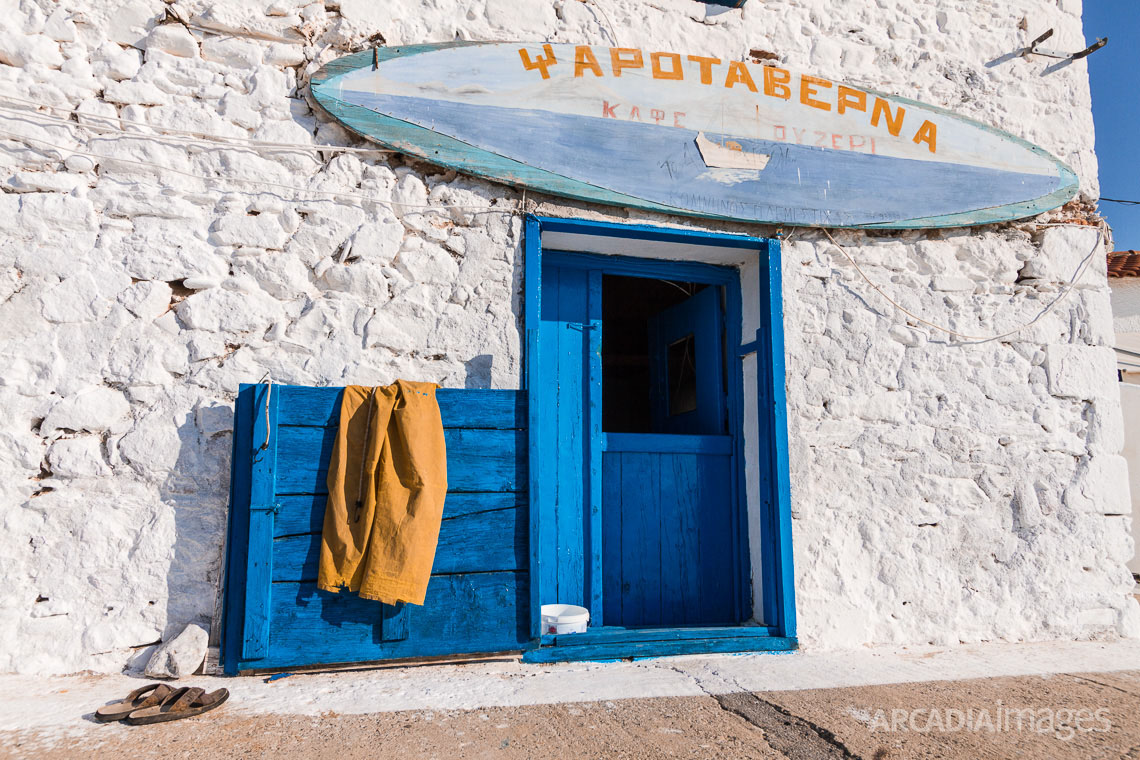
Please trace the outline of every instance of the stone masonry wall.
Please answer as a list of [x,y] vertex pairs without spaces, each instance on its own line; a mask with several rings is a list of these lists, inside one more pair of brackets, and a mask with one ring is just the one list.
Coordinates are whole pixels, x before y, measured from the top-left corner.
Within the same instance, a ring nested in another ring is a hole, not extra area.
[[[1056,47],[1083,47],[1079,0],[761,0],[732,12],[689,0],[176,0],[6,0],[0,7],[0,563],[0,671],[118,670],[187,622],[214,620],[226,518],[232,405],[239,383],[372,384],[409,376],[455,387],[519,387],[522,193],[391,155],[216,144],[168,137],[173,129],[268,143],[366,147],[308,106],[306,79],[329,59],[373,45],[472,39],[548,40],[680,51],[746,60],[760,50],[795,68],[948,107],[1044,146],[1079,172],[1086,199],[1096,195],[1090,99],[1084,62],[1060,67],[1007,55],[1050,26]],[[797,597],[801,639],[808,647],[1140,635],[1140,616],[1124,564],[1133,552],[1103,248],[1071,296],[1032,327],[1001,341],[971,344],[949,339],[895,312],[818,232],[803,230],[784,246],[787,361]],[[910,310],[969,334],[998,334],[1030,320],[1053,298],[1098,241],[1096,229],[1018,224],[925,233],[845,233],[837,237],[876,282]],[[544,213],[695,225],[692,221],[565,203],[529,194],[529,208]],[[770,236],[771,228],[716,224],[716,228]],[[105,130],[99,116],[120,118],[127,134]]]

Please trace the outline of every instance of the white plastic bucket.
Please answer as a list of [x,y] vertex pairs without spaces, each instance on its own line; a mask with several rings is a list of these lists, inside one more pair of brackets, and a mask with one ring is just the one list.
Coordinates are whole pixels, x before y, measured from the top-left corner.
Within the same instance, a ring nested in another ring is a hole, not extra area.
[[550,604],[541,606],[541,619],[543,632],[547,634],[561,634],[586,632],[589,620],[589,612],[585,607],[563,604]]

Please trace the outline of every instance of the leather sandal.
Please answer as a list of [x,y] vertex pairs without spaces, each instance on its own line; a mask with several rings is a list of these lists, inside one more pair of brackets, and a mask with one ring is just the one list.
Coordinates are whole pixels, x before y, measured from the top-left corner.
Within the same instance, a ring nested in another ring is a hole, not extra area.
[[138,725],[170,721],[195,716],[216,708],[226,701],[229,695],[228,689],[223,688],[208,694],[201,688],[193,687],[183,687],[172,693],[161,704],[132,711],[126,718],[127,724]]
[[125,699],[99,708],[94,713],[95,719],[102,722],[109,722],[121,720],[134,711],[162,704],[175,690],[165,684],[153,683],[130,692]]

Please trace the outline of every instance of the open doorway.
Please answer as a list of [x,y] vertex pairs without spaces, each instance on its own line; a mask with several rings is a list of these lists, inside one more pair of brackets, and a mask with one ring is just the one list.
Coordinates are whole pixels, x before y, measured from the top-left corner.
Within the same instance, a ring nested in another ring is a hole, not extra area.
[[[736,269],[659,261],[633,261],[608,256],[550,253],[543,262],[542,355],[553,414],[550,442],[558,455],[549,462],[557,472],[551,522],[556,567],[549,569],[559,601],[602,599],[593,610],[592,625],[628,628],[737,625],[750,617],[741,560],[746,539],[740,528],[739,412],[731,416],[727,323],[739,320],[739,275]],[[600,420],[596,419],[596,399],[601,401]],[[579,545],[583,553],[579,570],[576,560]],[[583,524],[574,518],[584,509]]]
[[[524,286],[532,633],[538,645],[523,657],[533,662],[721,651],[787,650],[796,646],[785,410],[780,259],[778,241],[702,231],[530,216],[526,217]],[[590,610],[589,632],[550,636],[540,627],[539,606],[548,603],[577,604]],[[749,552],[750,536],[757,542],[755,560]],[[753,620],[753,593],[761,614]]]
[[[723,287],[702,283],[616,275],[602,275],[602,363],[603,431],[607,433],[726,433],[728,424],[717,398],[726,398],[722,319],[724,302]],[[701,404],[710,403],[708,419],[703,418]]]

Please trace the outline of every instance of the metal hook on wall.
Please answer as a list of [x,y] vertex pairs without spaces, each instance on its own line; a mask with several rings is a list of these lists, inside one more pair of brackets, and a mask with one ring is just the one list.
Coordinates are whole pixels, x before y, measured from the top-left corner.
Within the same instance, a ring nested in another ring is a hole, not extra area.
[[1052,37],[1055,29],[1050,28],[1031,42],[1029,46],[1023,49],[1021,53],[1023,57],[1030,55],[1038,55],[1061,60],[1078,60],[1087,56],[1105,46],[1109,38],[1098,38],[1097,41],[1077,53],[1066,53],[1058,50],[1039,47],[1041,43]]

